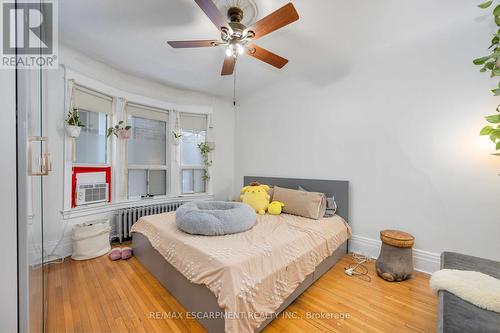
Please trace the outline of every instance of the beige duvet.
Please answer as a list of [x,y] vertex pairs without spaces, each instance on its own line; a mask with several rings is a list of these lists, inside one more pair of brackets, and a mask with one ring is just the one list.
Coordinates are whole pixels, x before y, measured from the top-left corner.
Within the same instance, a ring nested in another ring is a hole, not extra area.
[[132,232],[138,232],[146,236],[157,251],[192,283],[206,285],[217,298],[220,308],[225,311],[225,332],[230,333],[253,332],[267,316],[271,316],[283,302],[316,267],[350,237],[351,231],[346,222],[339,216],[315,220],[284,214],[276,216],[270,215],[259,216],[255,227],[248,231],[238,234],[222,236],[194,236],[178,230],[175,223],[175,212],[142,217],[132,228]]

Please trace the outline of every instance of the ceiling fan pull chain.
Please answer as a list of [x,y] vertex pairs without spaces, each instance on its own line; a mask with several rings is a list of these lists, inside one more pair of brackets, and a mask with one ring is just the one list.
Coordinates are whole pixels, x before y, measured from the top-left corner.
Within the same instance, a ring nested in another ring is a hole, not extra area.
[[236,78],[237,68],[235,68],[233,76],[233,106],[236,106]]

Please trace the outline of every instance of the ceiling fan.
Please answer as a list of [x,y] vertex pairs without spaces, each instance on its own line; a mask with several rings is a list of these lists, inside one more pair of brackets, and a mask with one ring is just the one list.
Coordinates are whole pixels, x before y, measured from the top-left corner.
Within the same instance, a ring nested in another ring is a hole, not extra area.
[[226,53],[221,73],[221,75],[229,75],[233,74],[234,69],[238,55],[246,53],[255,58],[280,69],[287,64],[288,60],[254,44],[255,40],[281,28],[299,19],[299,15],[291,2],[267,16],[247,27],[241,23],[244,13],[241,8],[234,6],[229,8],[227,12],[228,23],[212,0],[194,0],[221,32],[221,40],[168,41],[168,44],[174,48],[184,48],[213,47],[221,45],[227,46]]

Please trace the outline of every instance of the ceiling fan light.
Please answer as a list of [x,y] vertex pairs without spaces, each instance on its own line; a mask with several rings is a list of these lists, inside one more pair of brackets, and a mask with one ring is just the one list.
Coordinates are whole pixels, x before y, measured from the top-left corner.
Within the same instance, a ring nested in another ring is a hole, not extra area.
[[231,47],[228,47],[225,52],[226,56],[229,57],[233,55],[233,53]]
[[238,54],[242,55],[244,53],[244,49],[242,45],[240,44],[236,44],[236,49]]

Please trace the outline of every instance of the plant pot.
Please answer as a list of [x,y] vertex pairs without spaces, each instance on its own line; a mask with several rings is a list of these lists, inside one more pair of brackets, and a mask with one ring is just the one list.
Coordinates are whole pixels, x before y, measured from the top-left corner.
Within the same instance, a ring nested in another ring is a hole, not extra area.
[[79,126],[67,125],[67,123],[65,127],[68,135],[69,136],[72,138],[78,138],[80,135],[81,131],[81,127]]
[[118,133],[120,138],[123,139],[129,139],[131,136],[131,129],[126,129],[128,130],[123,129],[118,131],[120,132]]

